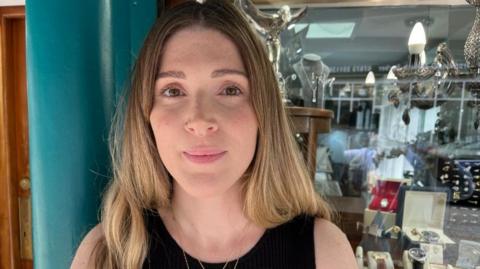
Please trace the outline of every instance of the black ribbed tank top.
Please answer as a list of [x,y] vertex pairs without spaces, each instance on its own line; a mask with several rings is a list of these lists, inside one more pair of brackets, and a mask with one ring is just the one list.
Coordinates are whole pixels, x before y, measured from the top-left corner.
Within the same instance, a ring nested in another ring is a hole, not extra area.
[[[315,269],[314,238],[314,217],[300,215],[288,222],[271,229],[267,229],[260,239],[251,250],[241,257],[238,262],[237,269]],[[150,212],[145,217],[147,229],[149,236],[149,250],[142,269],[187,269],[182,250],[167,230],[162,220],[158,214]],[[201,269],[198,261],[186,253],[190,269]],[[201,262],[206,269],[222,269],[225,263],[211,263]],[[235,260],[229,262],[227,269],[234,269]]]

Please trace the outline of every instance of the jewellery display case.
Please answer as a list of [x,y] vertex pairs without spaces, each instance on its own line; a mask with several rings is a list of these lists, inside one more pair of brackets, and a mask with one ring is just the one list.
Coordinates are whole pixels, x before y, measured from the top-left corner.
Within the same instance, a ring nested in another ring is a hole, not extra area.
[[[318,132],[316,144],[312,140],[312,132],[306,131],[310,148],[307,154],[313,179],[318,190],[333,206],[338,213],[337,225],[344,231],[356,253],[359,268],[476,268],[480,266],[480,52],[480,0],[466,0],[408,1],[338,0],[235,0],[264,41],[272,62],[289,115],[300,107],[321,111],[330,110],[333,116],[327,133]],[[307,137],[298,133],[296,138],[301,142]],[[312,153],[311,145],[317,145],[316,154]]]
[[407,239],[415,243],[434,243],[443,245],[446,244],[452,244],[454,243],[449,237],[444,234],[444,222],[447,200],[447,193],[442,192],[405,191],[402,216],[402,229]]

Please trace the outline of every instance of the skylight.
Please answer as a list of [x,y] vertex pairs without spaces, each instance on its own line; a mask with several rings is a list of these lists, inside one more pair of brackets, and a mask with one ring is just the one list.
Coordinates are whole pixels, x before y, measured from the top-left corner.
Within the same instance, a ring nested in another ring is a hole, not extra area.
[[[309,24],[309,27],[306,37],[311,39],[316,38],[351,38],[352,34],[355,27],[355,22],[339,22],[337,23],[313,23]],[[298,32],[305,28],[308,24],[304,23],[299,23],[295,25],[295,31]]]

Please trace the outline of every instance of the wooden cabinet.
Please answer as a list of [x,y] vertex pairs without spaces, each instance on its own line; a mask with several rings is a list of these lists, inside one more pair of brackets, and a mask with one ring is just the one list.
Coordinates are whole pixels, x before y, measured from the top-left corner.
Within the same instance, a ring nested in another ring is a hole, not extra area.
[[331,121],[333,118],[333,111],[318,108],[306,107],[287,107],[287,112],[292,122],[294,132],[301,136],[303,143],[301,143],[302,150],[306,159],[309,171],[313,180],[315,172],[316,161],[317,139],[318,134],[323,133],[328,133],[331,128]]

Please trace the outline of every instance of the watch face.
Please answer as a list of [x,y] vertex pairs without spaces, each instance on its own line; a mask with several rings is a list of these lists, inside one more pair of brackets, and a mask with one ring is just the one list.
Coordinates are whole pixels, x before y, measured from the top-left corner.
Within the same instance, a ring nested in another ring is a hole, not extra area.
[[385,198],[383,198],[380,203],[380,205],[382,208],[386,208],[388,205],[388,200]]
[[430,231],[426,230],[428,231],[423,231],[421,232],[421,236],[424,241],[428,243],[435,243],[439,241],[440,237],[438,233],[431,231]]
[[426,253],[423,249],[419,248],[410,248],[408,252],[410,259],[412,259],[414,261],[421,262],[421,263],[425,262],[426,257]]

